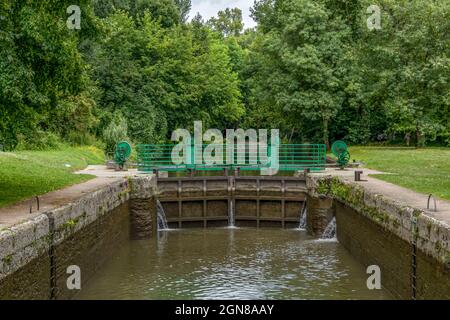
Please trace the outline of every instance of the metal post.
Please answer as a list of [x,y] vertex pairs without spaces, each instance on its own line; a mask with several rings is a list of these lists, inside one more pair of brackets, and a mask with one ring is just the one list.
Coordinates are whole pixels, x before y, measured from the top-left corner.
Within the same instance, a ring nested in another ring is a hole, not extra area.
[[36,200],[37,206],[37,211],[41,210],[40,209],[40,201],[38,196],[33,197],[30,201],[30,206],[29,213],[32,214],[33,210],[33,200]]
[[304,178],[306,179],[308,175],[311,171],[311,169],[310,168],[306,168],[305,170],[304,168]]
[[412,267],[411,279],[412,299],[416,301],[417,295],[417,249],[418,227],[418,220],[417,216],[413,215],[411,218],[412,240],[412,258],[411,269]]
[[427,206],[427,210],[430,210],[430,202],[432,198],[434,202],[434,212],[437,212],[437,204],[436,200],[432,194],[430,194],[428,198]]

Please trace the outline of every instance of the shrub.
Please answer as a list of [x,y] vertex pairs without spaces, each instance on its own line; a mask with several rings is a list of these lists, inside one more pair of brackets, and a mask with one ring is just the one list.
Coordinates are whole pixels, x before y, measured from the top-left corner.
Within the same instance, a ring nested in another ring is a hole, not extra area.
[[94,146],[100,149],[104,149],[106,145],[102,142],[95,136],[89,133],[85,133],[73,131],[70,131],[67,137],[67,142],[74,146]]
[[127,140],[128,128],[127,123],[125,119],[121,113],[116,113],[110,123],[103,132],[103,139],[105,143],[105,152],[111,152],[114,150],[117,143],[123,140]]
[[55,149],[59,149],[63,144],[60,137],[56,134],[52,132],[40,130],[36,130],[34,134],[30,137],[26,137],[20,134],[17,137],[18,143],[15,150],[38,150]]

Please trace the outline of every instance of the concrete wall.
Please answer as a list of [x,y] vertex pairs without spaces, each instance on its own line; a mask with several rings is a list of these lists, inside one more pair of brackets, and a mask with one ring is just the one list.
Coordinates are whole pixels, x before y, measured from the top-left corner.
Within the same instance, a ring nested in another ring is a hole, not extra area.
[[44,213],[34,218],[7,229],[0,231],[0,299],[66,299],[74,295],[77,291],[68,291],[66,284],[67,276],[66,271],[68,266],[75,265],[80,266],[82,283],[88,280],[101,266],[106,259],[111,256],[117,246],[124,241],[128,241],[130,234],[130,210],[128,201],[134,196],[147,199],[155,191],[152,177],[126,179],[113,183],[95,192],[86,195],[74,202]]
[[[311,196],[316,198],[325,197],[336,200],[333,206],[337,221],[337,234],[339,242],[345,247],[359,260],[365,265],[380,265],[383,285],[397,298],[406,299],[450,299],[450,230],[449,226],[431,217],[424,212],[416,208],[401,205],[391,200],[374,193],[360,185],[334,177],[316,177],[312,175],[307,180],[308,190]],[[307,212],[312,216],[316,214],[315,210]]]
[[50,298],[50,259],[48,254],[49,246],[49,218],[45,215],[41,215],[33,219],[0,232],[0,299],[46,299]]
[[312,193],[307,195],[307,230],[311,235],[319,237],[323,234],[325,230],[335,214],[333,204],[333,199],[326,196],[315,195]]
[[130,209],[131,239],[143,239],[152,237],[157,231],[157,222],[156,193],[157,195],[156,180],[154,176],[142,176],[140,177],[136,177],[130,180],[131,188],[130,205]]

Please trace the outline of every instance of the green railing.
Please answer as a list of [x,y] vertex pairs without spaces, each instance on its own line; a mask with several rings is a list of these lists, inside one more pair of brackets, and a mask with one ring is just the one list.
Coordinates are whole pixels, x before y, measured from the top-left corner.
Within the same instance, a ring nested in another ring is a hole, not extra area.
[[[206,144],[196,148],[192,145],[187,149],[190,154],[190,163],[177,165],[172,162],[172,151],[175,145],[171,144],[165,145],[160,144],[156,145],[148,145],[142,144],[137,146],[137,158],[138,170],[142,172],[151,172],[155,170],[163,171],[208,170],[218,170],[239,168],[241,170],[258,170],[271,167],[270,161],[272,149],[270,145],[261,150],[259,147],[254,146],[251,153],[248,144],[243,148],[238,148],[240,145],[234,145],[232,164],[227,164],[227,146],[223,145],[217,155],[213,153],[216,159],[222,159],[221,163],[207,164],[203,158],[205,148],[210,148],[213,146]],[[323,170],[326,165],[326,146],[322,144],[281,144],[278,149],[279,171],[295,171],[308,169],[313,170]],[[197,154],[197,164],[195,164],[194,159]]]

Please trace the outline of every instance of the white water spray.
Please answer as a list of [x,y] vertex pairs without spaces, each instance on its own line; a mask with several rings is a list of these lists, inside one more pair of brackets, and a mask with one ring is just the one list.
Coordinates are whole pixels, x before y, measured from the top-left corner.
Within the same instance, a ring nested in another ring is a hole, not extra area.
[[232,200],[230,200],[229,212],[229,216],[228,227],[230,228],[234,228],[235,226],[235,218],[234,205],[233,207],[234,201]]
[[300,218],[299,229],[302,230],[306,230],[307,224],[307,205],[305,201],[304,204],[302,207],[300,214]]
[[321,240],[335,240],[336,238],[336,230],[337,226],[336,223],[336,219],[334,216],[333,218],[328,225],[322,235]]
[[163,207],[160,201],[158,199],[157,202],[157,217],[158,231],[167,230],[169,229],[165,212]]

